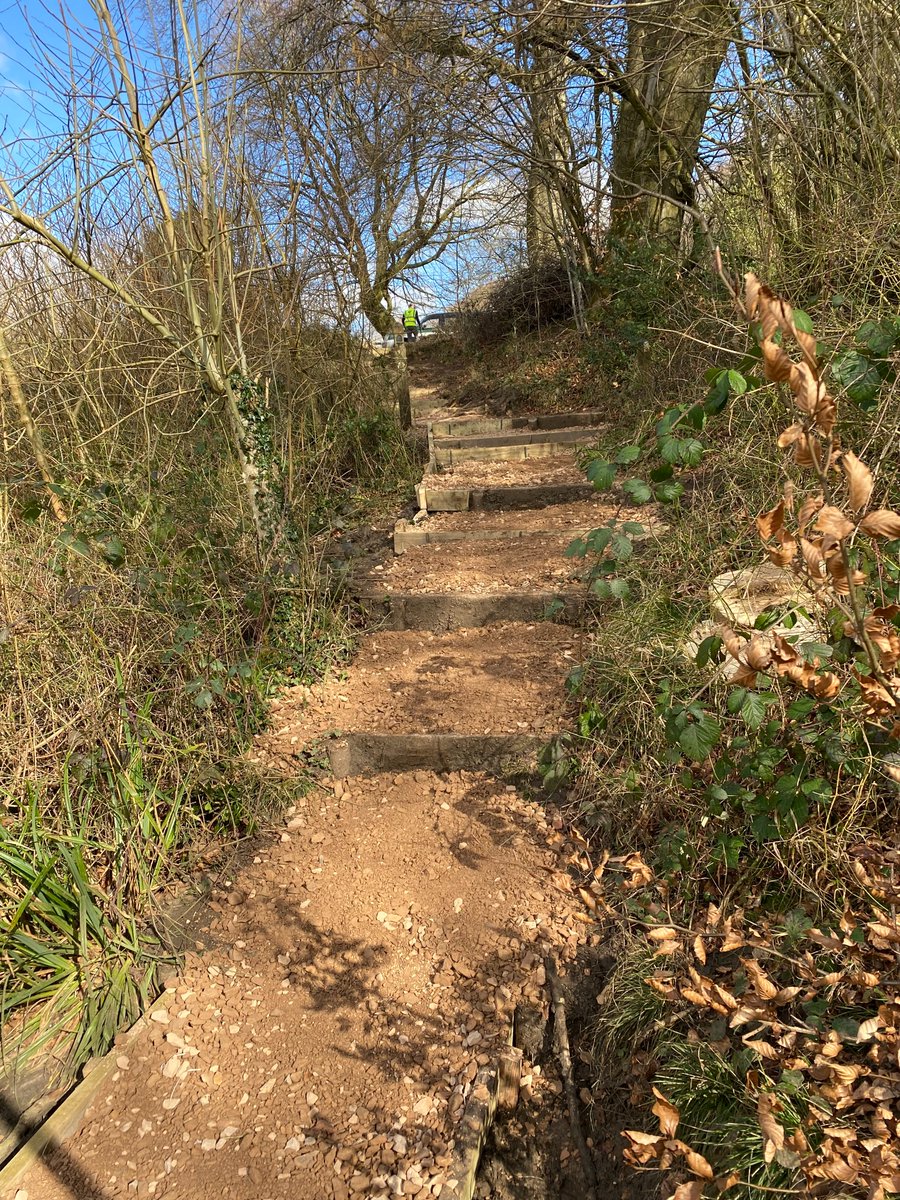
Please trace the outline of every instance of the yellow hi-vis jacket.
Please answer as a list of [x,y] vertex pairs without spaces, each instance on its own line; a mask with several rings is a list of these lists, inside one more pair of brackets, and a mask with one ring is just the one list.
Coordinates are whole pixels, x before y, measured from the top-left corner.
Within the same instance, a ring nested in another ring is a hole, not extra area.
[[411,306],[404,311],[403,318],[403,325],[408,328],[415,327],[417,324],[417,315],[415,307]]

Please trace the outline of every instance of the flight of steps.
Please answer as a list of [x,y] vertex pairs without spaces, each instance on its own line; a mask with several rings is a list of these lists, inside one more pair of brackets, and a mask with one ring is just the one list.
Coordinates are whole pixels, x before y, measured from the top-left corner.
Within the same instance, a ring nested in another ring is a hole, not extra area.
[[595,444],[602,429],[598,413],[570,413],[549,417],[475,418],[428,422],[430,463],[417,492],[418,511],[413,521],[398,521],[394,534],[395,561],[371,570],[358,585],[358,598],[380,629],[365,638],[339,696],[323,697],[321,717],[340,732],[326,742],[332,771],[338,777],[380,771],[498,769],[533,753],[564,725],[565,678],[579,660],[578,624],[586,590],[577,579],[578,563],[564,557],[569,541],[602,523],[608,512],[577,466],[577,447]]

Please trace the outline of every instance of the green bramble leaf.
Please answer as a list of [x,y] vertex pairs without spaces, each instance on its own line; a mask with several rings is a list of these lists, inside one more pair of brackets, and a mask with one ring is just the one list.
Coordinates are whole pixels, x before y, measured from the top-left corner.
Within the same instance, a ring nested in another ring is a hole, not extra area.
[[814,329],[813,323],[810,317],[804,310],[798,309],[793,309],[793,323],[797,330],[809,334],[814,334]]
[[634,478],[625,481],[622,486],[624,491],[635,503],[640,504],[646,503],[652,499],[652,492],[648,485],[642,480]]
[[717,721],[707,714],[703,714],[700,718],[686,724],[678,736],[678,745],[687,757],[697,762],[705,760],[721,737],[721,729]]
[[637,461],[640,457],[642,449],[639,445],[631,445],[625,447],[618,452],[615,459],[616,464],[627,465]]
[[587,551],[587,545],[585,540],[581,538],[576,538],[567,546],[564,552],[565,557],[572,558],[585,558]]
[[614,482],[616,475],[616,467],[611,463],[598,459],[593,459],[586,468],[586,475],[596,490],[604,490],[610,488]]

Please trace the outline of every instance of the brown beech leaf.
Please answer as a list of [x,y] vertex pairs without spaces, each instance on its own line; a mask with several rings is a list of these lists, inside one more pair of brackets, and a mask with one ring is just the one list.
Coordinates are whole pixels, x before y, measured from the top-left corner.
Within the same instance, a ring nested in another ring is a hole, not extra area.
[[816,428],[823,436],[827,437],[832,433],[836,418],[836,405],[830,394],[825,391],[820,396],[814,416]]
[[745,305],[748,315],[751,319],[755,319],[757,314],[759,294],[761,286],[761,282],[754,272],[749,272],[744,275],[745,287]]
[[798,439],[794,444],[794,451],[793,455],[794,461],[798,466],[805,467],[811,467],[815,466],[815,461],[808,436],[804,434],[804,437]]
[[704,1185],[704,1179],[698,1179],[682,1183],[676,1187],[669,1200],[702,1200]]
[[778,988],[771,980],[756,959],[749,958],[740,960],[746,973],[756,992],[762,999],[772,999],[778,994]]
[[800,544],[801,552],[809,574],[816,579],[821,579],[826,573],[825,559],[818,544],[810,541],[804,537],[800,537]]
[[712,1180],[714,1177],[714,1172],[712,1166],[703,1155],[689,1147],[685,1147],[684,1152],[685,1160],[689,1169],[695,1174],[706,1180]]
[[867,514],[860,523],[860,527],[863,531],[872,536],[890,538],[888,539],[900,538],[900,514],[888,509],[879,509]]
[[665,926],[657,926],[648,931],[648,936],[651,940],[658,941],[666,941],[678,937],[678,932],[674,928]]
[[741,686],[749,688],[755,688],[757,680],[757,671],[748,665],[740,662],[738,666],[729,679],[734,686]]
[[807,496],[801,504],[798,516],[798,526],[802,531],[812,518],[822,507],[824,503],[824,499],[821,495]]
[[692,946],[695,955],[700,962],[705,965],[707,958],[705,944],[702,936],[698,935],[693,941]]
[[897,700],[879,680],[872,676],[858,674],[857,676],[865,703],[875,714],[887,714],[897,708]]
[[763,371],[766,378],[772,382],[782,382],[790,379],[793,364],[786,351],[769,338],[765,338],[760,345],[763,359]]
[[861,510],[869,503],[874,485],[874,479],[871,471],[853,452],[847,451],[841,455],[841,465],[848,480],[850,507],[855,511]]
[[801,438],[805,436],[805,430],[803,425],[799,422],[795,422],[783,431],[780,435],[777,441],[779,448],[784,449],[788,448]]
[[783,528],[785,508],[783,499],[771,510],[757,517],[756,522],[761,536],[767,540],[772,538]]
[[756,671],[764,671],[771,661],[771,648],[767,641],[755,633],[751,638],[744,655],[747,665]]
[[856,1042],[864,1042],[873,1039],[884,1022],[882,1018],[880,1014],[861,1023],[857,1031],[856,1038]]
[[829,534],[839,539],[843,539],[853,532],[854,526],[840,509],[833,506],[825,506],[820,511],[815,525],[816,529],[824,533]]
[[797,404],[802,412],[811,416],[815,414],[825,394],[824,384],[819,381],[810,365],[806,362],[793,364],[790,374],[789,383]]
[[781,1056],[777,1048],[764,1040],[754,1039],[744,1039],[744,1045],[754,1050],[767,1060],[779,1060]]
[[775,1159],[776,1153],[784,1148],[785,1136],[785,1129],[776,1118],[775,1113],[780,1110],[781,1105],[774,1093],[760,1092],[757,1103],[757,1112],[759,1125],[764,1138],[764,1161],[769,1164]]
[[659,1121],[661,1133],[667,1137],[674,1137],[680,1120],[680,1113],[677,1107],[670,1103],[657,1088],[653,1087],[653,1094],[656,1099],[651,1111],[656,1115]]

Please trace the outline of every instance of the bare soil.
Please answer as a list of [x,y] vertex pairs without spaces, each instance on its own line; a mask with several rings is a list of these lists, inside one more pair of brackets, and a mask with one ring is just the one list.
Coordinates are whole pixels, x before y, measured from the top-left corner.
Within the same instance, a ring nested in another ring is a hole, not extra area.
[[577,466],[575,453],[562,452],[546,458],[535,458],[518,461],[462,461],[425,478],[426,485],[438,488],[523,487],[530,486],[588,484],[585,475]]
[[[279,839],[264,845],[235,885],[216,894],[213,950],[189,956],[182,973],[171,981],[78,1135],[30,1174],[24,1187],[30,1200],[126,1200],[149,1197],[185,1200],[343,1200],[355,1196],[436,1196],[447,1189],[455,1128],[478,1067],[493,1060],[507,1038],[516,1004],[545,1005],[543,955],[550,953],[566,968],[589,937],[560,854],[562,841],[539,806],[481,774],[378,776],[316,793],[296,808]],[[545,1103],[554,1112],[560,1081],[526,1064],[524,1098],[532,1115]]]
[[301,685],[287,689],[273,707],[273,729],[257,738],[257,756],[279,760],[291,754],[300,754],[324,735],[337,732],[378,732],[484,734],[513,733],[555,734],[562,725],[565,700],[564,680],[577,661],[578,639],[572,630],[549,624],[523,626],[512,624],[438,634],[419,632],[384,632],[364,638],[347,679],[333,678],[311,689]]
[[518,538],[514,540],[433,543],[411,548],[380,570],[372,571],[370,581],[388,591],[424,593],[428,592],[485,594],[512,591],[516,592],[573,590],[580,586],[575,577],[584,565],[563,555],[572,535],[566,534],[558,536]]
[[574,536],[574,531],[592,529],[615,517],[622,521],[639,521],[646,516],[646,509],[624,508],[598,496],[594,499],[549,505],[538,509],[512,510],[481,510],[462,512],[442,512],[431,514],[419,524],[418,528],[425,530],[464,532],[477,531],[510,531],[543,532],[555,530],[568,531]]

